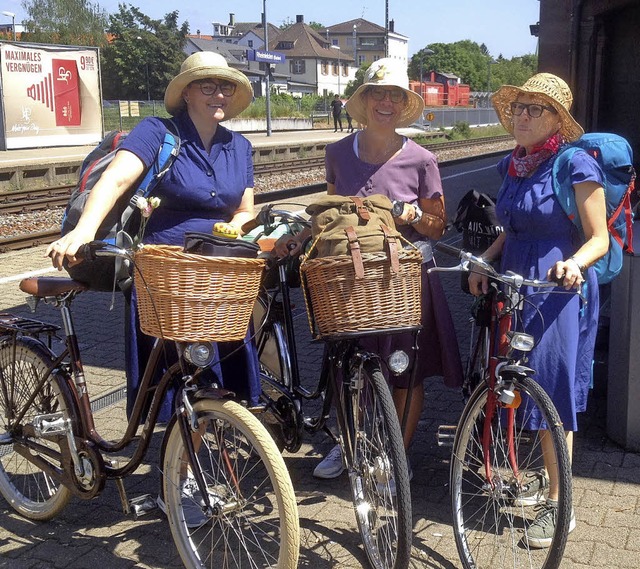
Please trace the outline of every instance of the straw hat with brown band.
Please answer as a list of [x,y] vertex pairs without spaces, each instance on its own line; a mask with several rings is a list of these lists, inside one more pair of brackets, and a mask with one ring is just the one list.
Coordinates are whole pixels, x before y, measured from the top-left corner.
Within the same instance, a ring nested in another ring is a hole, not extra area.
[[361,124],[366,125],[368,121],[366,110],[366,102],[363,96],[368,87],[377,86],[384,86],[397,87],[403,90],[407,97],[405,106],[400,115],[397,127],[407,127],[421,117],[424,107],[424,101],[420,95],[409,89],[409,82],[406,67],[397,61],[389,58],[383,58],[372,63],[365,74],[364,83],[360,85],[346,104],[346,109],[351,117]]
[[491,100],[500,121],[503,126],[509,133],[513,134],[513,116],[511,110],[511,103],[517,101],[519,96],[525,94],[534,95],[539,98],[541,103],[550,105],[557,111],[561,124],[560,133],[567,142],[574,141],[584,134],[584,131],[571,115],[570,110],[573,100],[572,93],[565,81],[550,73],[538,73],[530,78],[520,87],[505,85],[501,87],[492,95]]
[[180,72],[167,86],[164,99],[165,107],[169,114],[175,115],[186,107],[182,95],[184,88],[194,81],[209,78],[229,81],[237,85],[236,90],[233,96],[229,97],[225,111],[225,120],[235,117],[249,106],[253,98],[253,90],[248,79],[242,72],[230,67],[224,57],[219,53],[205,51],[194,53],[185,59],[180,68]]

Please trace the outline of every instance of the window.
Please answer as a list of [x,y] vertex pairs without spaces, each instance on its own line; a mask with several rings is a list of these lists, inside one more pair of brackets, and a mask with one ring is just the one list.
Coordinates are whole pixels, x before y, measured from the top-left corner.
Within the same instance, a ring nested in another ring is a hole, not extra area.
[[358,55],[358,66],[360,66],[366,62],[366,56],[364,55]]
[[337,76],[339,72],[338,66],[337,62],[332,64],[332,75],[336,75]]
[[253,40],[248,40],[248,47],[253,48]]
[[304,74],[305,72],[305,60],[300,59],[296,59],[294,60],[290,60],[290,72],[293,74]]
[[276,50],[277,49],[284,50],[289,49],[293,49],[294,45],[293,42],[289,41],[282,41],[277,44]]
[[327,60],[322,60],[321,63],[321,74],[324,75],[328,75],[329,73],[329,65]]

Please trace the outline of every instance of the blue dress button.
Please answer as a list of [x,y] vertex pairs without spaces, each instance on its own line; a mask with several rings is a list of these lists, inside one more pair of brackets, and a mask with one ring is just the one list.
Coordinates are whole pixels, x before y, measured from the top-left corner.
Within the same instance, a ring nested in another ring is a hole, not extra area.
[[214,191],[213,191],[210,193],[211,197],[215,197],[216,196],[216,192]]

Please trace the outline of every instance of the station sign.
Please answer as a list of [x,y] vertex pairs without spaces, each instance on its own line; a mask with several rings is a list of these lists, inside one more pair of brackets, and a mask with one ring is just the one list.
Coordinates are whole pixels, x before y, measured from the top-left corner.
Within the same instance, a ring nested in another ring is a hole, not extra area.
[[279,64],[284,63],[286,59],[285,55],[281,53],[261,50],[248,50],[247,57],[249,61],[254,61],[266,63]]

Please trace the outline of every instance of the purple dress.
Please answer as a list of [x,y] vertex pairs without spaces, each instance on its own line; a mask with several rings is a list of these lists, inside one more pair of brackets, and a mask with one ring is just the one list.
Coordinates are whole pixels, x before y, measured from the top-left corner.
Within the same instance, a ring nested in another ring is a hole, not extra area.
[[[345,196],[352,195],[365,197],[372,194],[382,194],[394,199],[415,204],[419,198],[436,198],[443,194],[441,180],[435,156],[408,138],[401,151],[392,159],[382,164],[369,164],[359,159],[355,150],[358,132],[326,147],[326,181],[335,185],[337,194]],[[437,275],[428,275],[427,270],[433,263],[430,240],[410,226],[397,226],[399,230],[406,239],[417,244],[426,258],[422,268],[422,309],[421,322],[423,327],[418,342],[419,354],[416,379],[419,383],[429,376],[443,376],[445,384],[450,387],[462,386],[463,373],[454,326],[441,283]],[[400,349],[411,355],[413,351],[413,334],[406,333],[368,338],[366,348],[377,353],[384,358],[395,350]],[[388,378],[395,386],[406,388],[410,381],[409,372],[400,376]]]
[[[577,431],[576,413],[585,411],[591,379],[592,363],[598,319],[599,304],[598,287],[594,269],[586,270],[585,304],[576,294],[541,293],[530,297],[523,311],[523,329],[535,338],[536,346],[530,354],[527,366],[537,371],[533,377],[548,393],[557,409],[567,431]],[[501,271],[511,270],[526,277],[545,280],[548,269],[556,262],[571,257],[582,244],[581,236],[562,208],[553,191],[551,176],[555,156],[541,164],[529,179],[508,176],[509,155],[497,165],[504,182],[498,194],[496,212],[506,234],[501,260]],[[593,181],[603,185],[603,175],[597,163],[586,152],[579,151],[574,154],[570,164],[570,177],[572,185],[582,182]],[[532,429],[545,428],[539,416],[534,416],[527,427]]]

